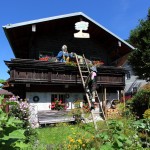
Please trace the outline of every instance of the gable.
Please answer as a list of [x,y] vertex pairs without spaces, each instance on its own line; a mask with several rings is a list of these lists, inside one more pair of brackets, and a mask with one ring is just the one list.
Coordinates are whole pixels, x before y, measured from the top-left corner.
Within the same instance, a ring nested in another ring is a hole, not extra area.
[[[58,16],[40,19],[4,26],[3,28],[14,53],[15,57],[20,58],[29,59],[27,58],[37,59],[40,51],[44,51],[51,52],[55,55],[57,54],[63,44],[66,44],[68,47],[70,52],[72,51],[77,53],[81,55],[84,54],[87,58],[94,57],[100,57],[107,65],[130,52],[135,48],[114,34],[84,14],[82,13],[74,13],[72,14]],[[87,32],[90,34],[90,39],[84,39],[74,38],[73,36],[76,31],[75,28],[75,23],[81,20],[89,22],[89,27]],[[32,27],[34,24],[36,27],[36,31],[32,33]],[[121,47],[117,46],[119,41],[121,43]]]

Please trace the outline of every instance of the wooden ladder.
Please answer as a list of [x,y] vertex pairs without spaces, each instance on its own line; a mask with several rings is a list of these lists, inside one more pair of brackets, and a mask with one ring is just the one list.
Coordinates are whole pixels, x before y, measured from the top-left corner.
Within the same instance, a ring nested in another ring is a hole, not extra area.
[[[84,62],[80,63],[80,62],[77,54],[75,54],[77,64],[80,74],[80,78],[81,76],[82,83],[86,96],[90,109],[91,109],[91,102],[90,97],[90,96],[93,94],[89,92],[88,94],[86,87],[86,82],[88,79],[90,72],[90,70],[88,64],[84,55],[83,54],[83,59],[82,61]],[[96,99],[97,97],[99,104],[99,115],[102,114],[103,119],[106,120],[106,119],[102,106],[100,99],[96,90],[95,97]],[[96,130],[97,130],[97,126],[96,121],[94,118],[94,114],[96,114],[91,110],[91,114],[93,122],[95,129]]]

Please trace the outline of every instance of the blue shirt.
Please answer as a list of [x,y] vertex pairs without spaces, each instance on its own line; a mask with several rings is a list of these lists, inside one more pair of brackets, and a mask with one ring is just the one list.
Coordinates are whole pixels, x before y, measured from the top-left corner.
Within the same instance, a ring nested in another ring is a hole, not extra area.
[[56,57],[59,62],[66,62],[66,59],[65,61],[63,56],[68,57],[72,57],[72,54],[67,53],[63,51],[60,51],[57,55]]

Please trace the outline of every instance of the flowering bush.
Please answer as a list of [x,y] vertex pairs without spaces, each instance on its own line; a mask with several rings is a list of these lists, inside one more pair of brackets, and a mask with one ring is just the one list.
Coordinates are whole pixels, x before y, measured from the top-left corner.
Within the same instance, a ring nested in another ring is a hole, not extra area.
[[62,100],[58,100],[56,97],[54,100],[55,101],[50,104],[52,105],[49,105],[49,108],[51,108],[51,110],[66,110],[67,108],[66,104],[61,102],[63,101]]
[[29,109],[29,105],[27,101],[28,100],[18,100],[19,97],[15,96],[13,96],[9,99],[9,103],[14,104],[10,106],[10,110],[9,115],[13,116],[20,119],[24,122],[23,126],[25,127],[29,126],[29,116],[30,114]]
[[30,106],[27,100],[28,99],[21,100],[23,99],[19,99],[19,96],[12,96],[7,103],[9,104],[9,108],[10,108],[9,112],[9,116],[12,117],[13,117],[17,120],[18,119],[22,121],[22,125],[21,128],[25,129],[25,130],[24,134],[26,138],[25,141],[25,142],[29,143],[27,142],[34,142],[36,139],[36,135],[37,137],[36,129],[35,131],[32,127],[33,122],[32,124],[29,119],[30,119],[31,115],[31,111],[30,108],[29,110]]

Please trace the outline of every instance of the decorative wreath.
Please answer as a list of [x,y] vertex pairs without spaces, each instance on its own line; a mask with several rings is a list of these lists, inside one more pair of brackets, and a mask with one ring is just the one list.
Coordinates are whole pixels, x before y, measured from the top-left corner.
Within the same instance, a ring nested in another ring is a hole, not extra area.
[[38,96],[34,96],[33,99],[34,102],[38,102],[39,101],[39,97]]

